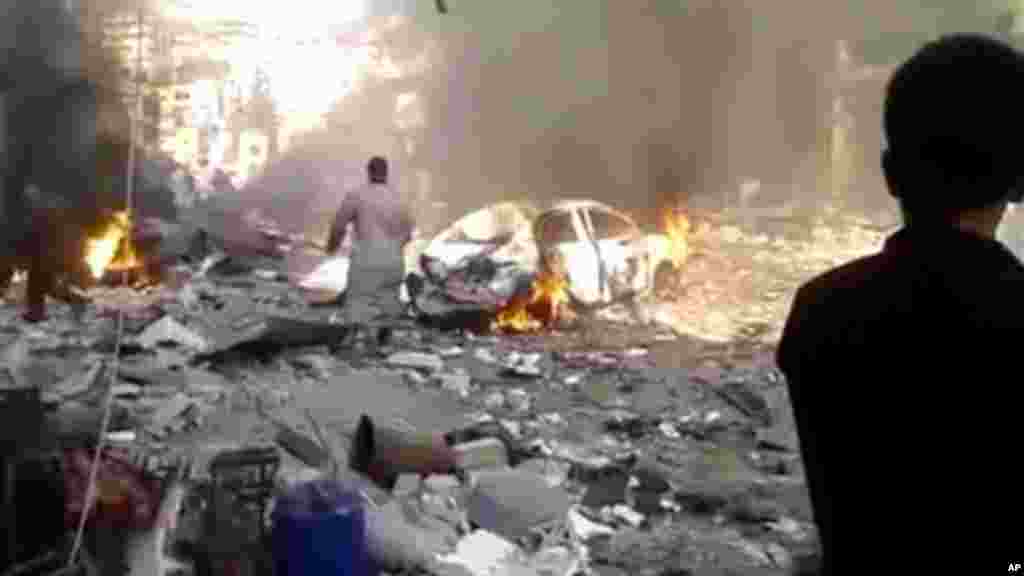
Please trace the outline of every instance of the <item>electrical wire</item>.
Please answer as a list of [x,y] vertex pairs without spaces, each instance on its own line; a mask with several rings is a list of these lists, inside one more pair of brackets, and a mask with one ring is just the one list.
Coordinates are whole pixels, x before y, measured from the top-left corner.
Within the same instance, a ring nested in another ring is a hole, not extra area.
[[[121,351],[124,331],[124,308],[118,308],[114,353],[107,392],[105,396],[102,420],[95,450],[90,467],[86,493],[67,565],[68,570],[73,568],[82,545],[86,523],[96,495],[96,480],[101,459],[107,439],[113,404],[114,392],[119,375]],[[129,224],[128,234],[125,241],[131,242],[133,229],[133,198],[138,134],[143,112],[143,91],[141,83],[143,31],[143,8],[138,11],[138,41],[135,71],[135,100],[136,110],[132,117],[129,142],[129,157],[126,171],[125,210]],[[127,282],[127,277],[122,275],[122,281]]]

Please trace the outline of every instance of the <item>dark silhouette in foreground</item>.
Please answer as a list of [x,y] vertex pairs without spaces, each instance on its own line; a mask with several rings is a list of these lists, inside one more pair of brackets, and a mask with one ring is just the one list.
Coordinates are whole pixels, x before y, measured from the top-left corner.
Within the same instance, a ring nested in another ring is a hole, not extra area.
[[[881,159],[889,191],[900,203],[905,225],[888,239],[880,253],[843,265],[812,280],[798,290],[777,354],[778,364],[788,379],[822,550],[821,574],[831,574],[832,498],[826,474],[839,459],[847,494],[859,499],[871,556],[879,556],[882,549],[913,564],[962,550],[984,564],[1009,562],[1014,529],[1000,527],[1022,507],[1014,499],[1013,475],[1000,472],[1000,455],[1013,453],[1017,428],[1008,390],[1017,385],[1006,379],[1019,355],[1024,317],[1024,267],[994,236],[1009,202],[1020,202],[1024,172],[1019,141],[1024,121],[1024,56],[1004,45],[982,36],[955,35],[928,44],[896,71],[887,88],[883,120],[888,146]],[[986,539],[982,549],[963,542],[974,536]],[[837,445],[839,433],[853,441]],[[958,463],[958,453],[972,464]]]

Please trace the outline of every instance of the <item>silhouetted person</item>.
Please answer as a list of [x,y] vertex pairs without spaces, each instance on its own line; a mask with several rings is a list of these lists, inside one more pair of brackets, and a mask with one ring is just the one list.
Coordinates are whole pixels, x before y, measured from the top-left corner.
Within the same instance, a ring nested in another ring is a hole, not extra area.
[[[843,265],[808,282],[798,290],[776,357],[788,381],[823,551],[823,574],[831,574],[832,496],[826,474],[839,469],[845,495],[860,502],[860,550],[880,559],[890,553],[919,570],[960,551],[969,554],[973,566],[995,564],[1001,571],[1021,553],[1022,537],[1013,525],[1021,510],[1015,477],[1004,466],[1017,458],[1019,405],[1013,402],[1018,360],[1024,341],[1024,267],[993,235],[1010,201],[1019,201],[1024,165],[1019,144],[1024,124],[1024,57],[1011,48],[985,37],[957,34],[926,45],[894,73],[885,92],[884,125],[887,146],[881,161],[890,192],[901,205],[905,225],[886,240],[880,253]],[[856,507],[846,505],[847,559],[854,555]]]
[[399,290],[404,277],[403,249],[411,239],[413,223],[409,210],[393,188],[388,185],[388,163],[383,157],[373,157],[367,165],[368,184],[347,192],[332,224],[327,244],[327,251],[332,254],[344,243],[348,224],[353,224],[355,234],[345,300],[346,318],[355,331],[371,332],[371,347],[388,344],[392,326],[405,309],[399,298]]
[[80,271],[84,234],[98,216],[96,193],[97,87],[86,75],[80,31],[78,4],[55,0],[32,2],[9,2],[2,23],[0,73],[5,91],[6,139],[3,180],[5,226],[0,231],[5,240],[1,281],[6,282],[13,268],[28,269],[28,321],[44,319],[46,294],[61,296],[62,278]]

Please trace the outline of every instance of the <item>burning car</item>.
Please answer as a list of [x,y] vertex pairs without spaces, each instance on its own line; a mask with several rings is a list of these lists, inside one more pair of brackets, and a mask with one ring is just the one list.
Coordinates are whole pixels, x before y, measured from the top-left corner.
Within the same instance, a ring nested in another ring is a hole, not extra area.
[[533,224],[533,236],[542,259],[566,277],[569,294],[576,300],[585,304],[606,303],[670,288],[675,282],[685,257],[685,237],[687,230],[684,218],[678,214],[666,215],[666,233],[645,233],[633,219],[605,204],[589,200],[571,200],[558,203],[539,216]]
[[528,290],[538,266],[539,254],[532,236],[531,225],[539,211],[530,204],[509,202],[490,206],[462,217],[421,247],[413,246],[407,255],[407,269],[410,277],[406,285],[410,298],[417,300],[427,286],[433,287],[455,303],[484,305],[493,308],[503,307],[512,297]]
[[509,203],[494,205],[466,216],[435,237],[422,251],[406,286],[415,303],[428,286],[435,288],[434,295],[455,304],[487,306],[496,311],[498,326],[514,330],[531,330],[559,319],[559,309],[570,303],[595,306],[673,288],[686,255],[687,220],[680,213],[666,213],[664,234],[645,234],[633,219],[605,204],[589,200],[562,201],[541,212],[528,205]]

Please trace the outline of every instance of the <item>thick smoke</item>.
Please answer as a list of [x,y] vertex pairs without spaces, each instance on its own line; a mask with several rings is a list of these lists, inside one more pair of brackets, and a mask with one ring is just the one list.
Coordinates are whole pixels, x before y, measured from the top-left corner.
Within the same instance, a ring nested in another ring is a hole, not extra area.
[[743,178],[761,179],[768,195],[785,200],[798,190],[813,199],[822,167],[827,133],[830,75],[835,64],[835,36],[827,29],[829,9],[794,2],[766,3],[754,0],[670,2],[651,0],[644,2],[596,2],[561,4],[561,9],[541,1],[510,3],[505,10],[490,2],[486,11],[466,2],[452,5],[449,17],[415,13],[412,22],[425,28],[434,17],[434,35],[445,56],[425,83],[428,127],[425,144],[442,199],[457,205],[525,197],[541,202],[557,197],[593,197],[621,206],[650,221],[667,205],[699,199],[730,203]]
[[[831,107],[837,84],[837,40],[865,38],[883,9],[854,14],[845,1],[816,2],[740,0],[644,0],[637,2],[450,2],[448,15],[438,15],[432,2],[375,0],[371,26],[383,57],[402,68],[417,69],[398,79],[371,81],[337,104],[330,116],[334,127],[319,138],[351,183],[360,181],[362,164],[372,153],[389,155],[402,190],[422,201],[418,215],[426,219],[433,199],[449,204],[444,220],[491,202],[525,199],[543,204],[557,198],[589,197],[619,206],[652,223],[666,206],[717,207],[737,204],[742,181],[755,178],[763,184],[754,204],[799,204],[814,209],[828,201]],[[874,85],[877,98],[850,99],[867,129],[859,129],[857,195],[885,198],[877,166],[880,83]],[[394,104],[401,94],[416,93],[424,124],[400,135],[395,128]],[[895,16],[883,31],[914,23]],[[429,190],[426,186],[417,173],[429,174]],[[329,205],[333,192],[320,190]],[[412,66],[425,58],[430,67]]]

